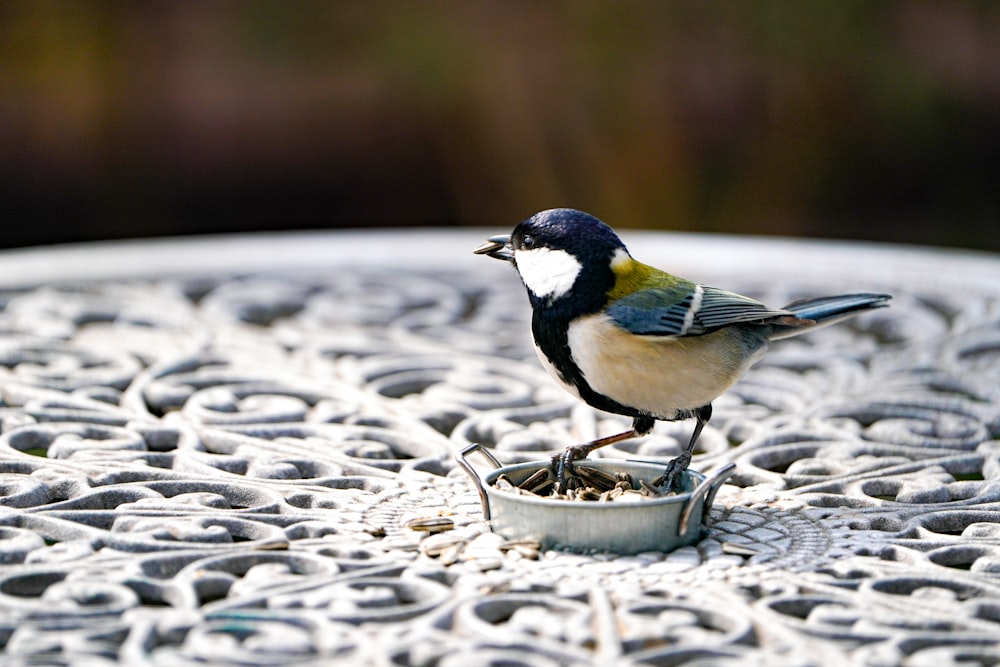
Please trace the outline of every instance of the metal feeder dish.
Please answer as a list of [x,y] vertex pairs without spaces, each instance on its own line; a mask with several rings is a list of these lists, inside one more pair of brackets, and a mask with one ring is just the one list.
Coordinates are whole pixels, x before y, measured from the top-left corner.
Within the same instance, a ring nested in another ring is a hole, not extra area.
[[[707,475],[687,469],[681,479],[682,492],[674,495],[623,502],[604,502],[569,500],[511,493],[493,486],[499,475],[506,475],[516,486],[540,469],[551,465],[548,460],[505,466],[481,445],[473,444],[463,449],[457,456],[458,462],[474,481],[481,499],[484,517],[492,531],[508,539],[530,539],[539,542],[543,549],[570,549],[576,551],[606,551],[621,554],[633,554],[650,551],[666,552],[699,542],[710,521],[710,507],[720,487],[734,472],[736,464],[728,463]],[[664,463],[614,459],[587,459],[579,463],[612,474],[624,472],[636,479],[652,479],[663,473]],[[483,477],[470,465],[467,457],[476,450],[495,468]]]

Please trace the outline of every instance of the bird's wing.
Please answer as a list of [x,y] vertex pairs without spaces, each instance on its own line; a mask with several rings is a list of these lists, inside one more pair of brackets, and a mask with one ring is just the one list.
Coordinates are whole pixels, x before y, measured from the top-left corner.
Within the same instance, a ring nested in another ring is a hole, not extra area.
[[638,335],[673,336],[701,335],[732,324],[747,322],[760,322],[793,315],[789,311],[771,308],[751,298],[716,288],[682,283],[678,285],[643,289],[616,300],[607,308],[607,315],[619,326]]

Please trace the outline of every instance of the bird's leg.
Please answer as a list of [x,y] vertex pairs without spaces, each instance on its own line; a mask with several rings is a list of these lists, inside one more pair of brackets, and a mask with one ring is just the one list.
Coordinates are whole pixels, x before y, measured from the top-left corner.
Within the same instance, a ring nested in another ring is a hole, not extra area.
[[596,439],[587,443],[568,447],[563,451],[553,457],[552,461],[556,474],[557,488],[561,491],[565,489],[565,477],[567,469],[571,470],[573,461],[587,457],[593,451],[602,447],[636,437],[640,437],[649,433],[653,429],[654,419],[646,417],[635,417],[633,421],[632,428],[624,432]]
[[[688,467],[691,461],[694,447],[704,427],[711,417],[713,408],[709,404],[694,411],[694,416],[697,420],[690,440],[686,448],[680,455],[669,462],[663,474],[652,482],[652,486],[664,488],[668,492],[673,491],[678,484],[681,475]],[[677,492],[681,492],[678,487]]]

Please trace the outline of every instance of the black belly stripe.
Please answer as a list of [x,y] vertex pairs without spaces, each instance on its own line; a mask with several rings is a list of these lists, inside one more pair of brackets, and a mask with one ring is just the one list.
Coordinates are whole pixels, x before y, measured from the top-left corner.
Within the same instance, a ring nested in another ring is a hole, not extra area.
[[588,383],[579,367],[572,358],[568,340],[569,320],[565,318],[540,315],[537,308],[532,317],[532,332],[536,344],[552,365],[559,373],[562,380],[567,384],[575,387],[583,400],[592,407],[604,411],[628,416],[634,418],[653,418],[664,419],[624,405],[593,390]]

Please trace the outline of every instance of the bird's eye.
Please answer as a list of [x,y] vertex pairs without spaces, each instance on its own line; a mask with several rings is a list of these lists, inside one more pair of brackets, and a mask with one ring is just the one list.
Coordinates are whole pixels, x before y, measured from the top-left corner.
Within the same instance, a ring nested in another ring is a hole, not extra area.
[[522,246],[526,249],[530,249],[534,248],[536,243],[535,238],[531,235],[524,235],[522,238]]

